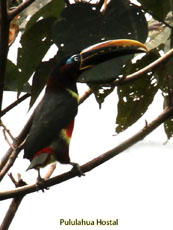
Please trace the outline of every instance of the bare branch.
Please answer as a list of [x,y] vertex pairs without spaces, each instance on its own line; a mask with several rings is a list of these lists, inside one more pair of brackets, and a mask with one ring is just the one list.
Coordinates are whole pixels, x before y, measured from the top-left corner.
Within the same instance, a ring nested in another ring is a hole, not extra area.
[[8,230],[11,223],[16,213],[21,202],[23,198],[23,196],[19,196],[19,197],[14,198],[11,203],[8,210],[2,223],[0,227],[0,230]]
[[[7,211],[2,223],[0,227],[0,230],[8,230],[11,223],[15,215],[22,200],[24,196],[17,196],[19,197],[15,197],[12,201],[8,209],[8,211]],[[15,185],[16,187],[20,187],[26,185],[26,184],[22,179],[20,174],[18,174],[18,181],[16,181],[12,174],[9,174],[9,176],[12,181]]]
[[91,89],[89,87],[85,92],[80,98],[79,101],[79,105],[83,103],[92,93]]
[[[9,129],[7,129],[7,128],[1,120],[0,122],[0,126],[4,127],[3,128],[4,135],[6,140],[12,148],[12,144],[10,144],[8,139],[6,135],[6,132],[8,134],[13,141],[15,141],[15,139]],[[13,148],[14,148],[14,147],[13,146]]]
[[0,116],[2,117],[4,115],[16,106],[18,105],[26,99],[31,96],[29,93],[27,93],[25,94],[19,98],[14,102],[4,109],[2,110]]
[[12,149],[14,149],[14,147],[8,138],[6,134],[6,130],[4,129],[3,128],[3,132],[5,140]]
[[3,97],[4,83],[5,79],[6,65],[7,60],[8,46],[9,27],[9,21],[7,15],[7,5],[6,1],[0,1],[0,113],[1,115],[1,110]]
[[[105,162],[119,154],[123,151],[135,144],[143,139],[150,133],[165,121],[173,115],[173,106],[172,106],[168,108],[167,108],[154,120],[146,126],[133,136],[116,147],[92,160],[81,166],[81,169],[83,173],[85,173],[104,163]],[[15,189],[10,191],[0,192],[0,200],[3,200],[15,197],[21,195],[19,196],[24,195],[34,192],[38,190],[38,187],[35,183],[34,185],[30,185]],[[73,170],[68,172],[67,172],[58,176],[51,178],[45,181],[45,183],[40,185],[39,188],[41,190],[63,182],[75,177],[76,176],[78,176],[78,173]]]

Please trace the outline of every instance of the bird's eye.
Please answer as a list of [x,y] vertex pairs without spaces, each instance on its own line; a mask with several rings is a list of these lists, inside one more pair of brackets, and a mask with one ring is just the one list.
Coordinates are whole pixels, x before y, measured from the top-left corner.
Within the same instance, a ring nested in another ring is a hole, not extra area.
[[74,61],[77,62],[79,61],[79,56],[75,55],[73,58]]
[[75,55],[71,56],[71,57],[67,59],[66,64],[71,64],[75,62],[79,62],[80,58],[79,55]]

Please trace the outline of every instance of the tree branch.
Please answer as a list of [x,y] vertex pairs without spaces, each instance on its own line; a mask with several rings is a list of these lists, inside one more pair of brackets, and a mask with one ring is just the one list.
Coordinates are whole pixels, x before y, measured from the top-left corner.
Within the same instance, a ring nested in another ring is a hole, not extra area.
[[1,171],[0,172],[0,181],[1,181],[8,171],[13,165],[19,153],[22,149],[22,144],[21,146],[14,148],[11,147],[8,152],[7,152],[2,160],[2,163],[6,162],[5,163],[4,165],[1,166],[3,166]]
[[[14,198],[11,203],[6,214],[0,227],[0,230],[5,230],[9,229],[11,223],[22,201],[25,196],[26,195],[22,195]],[[18,174],[18,181],[16,181],[12,175],[13,174],[9,174],[9,176],[16,187],[21,187],[27,184],[23,181],[20,174]],[[57,165],[53,164],[50,168],[46,175],[45,175],[44,179],[48,179],[52,174]]]
[[16,8],[12,10],[9,12],[8,13],[8,17],[10,21],[16,16],[19,14],[30,5],[36,0],[27,0],[21,4]]
[[21,202],[24,196],[20,196],[15,198],[14,198],[11,203],[9,207],[5,217],[0,227],[0,230],[5,230],[9,229],[9,227],[14,217],[15,213],[16,213]]
[[83,103],[92,93],[91,89],[89,87],[85,92],[80,98],[79,103],[79,105]]
[[1,111],[0,117],[1,116],[2,117],[3,116],[12,109],[19,104],[32,95],[28,93],[27,93],[25,94],[19,98],[14,102]]
[[[97,157],[83,165],[81,167],[82,172],[85,173],[104,163],[105,162],[119,154],[123,151],[145,138],[146,136],[154,130],[165,121],[173,115],[173,106],[167,108],[154,120],[150,123],[145,125],[146,126],[137,133],[130,138],[111,150]],[[3,200],[15,197],[20,195],[25,195],[33,192],[38,191],[38,187],[36,184],[32,185],[25,186],[21,188],[16,188],[18,189],[2,192],[0,192],[0,200]],[[44,182],[46,183],[41,184],[39,187],[40,190],[61,183],[77,176],[78,176],[78,173],[73,170],[70,171],[65,173],[49,179]]]
[[14,138],[9,129],[7,129],[7,128],[1,120],[0,122],[0,126],[4,127],[3,128],[2,132],[3,131],[5,141],[7,142],[12,149],[14,149],[14,147],[11,142],[7,136],[7,133],[9,137],[14,141]]
[[0,2],[0,115],[1,113],[2,103],[3,97],[4,83],[5,79],[6,67],[7,56],[8,50],[8,46],[9,28],[9,23],[10,25],[7,15],[7,5],[6,1],[2,0]]
[[[9,227],[15,215],[22,200],[24,196],[17,196],[19,197],[15,197],[12,201],[4,218],[2,223],[0,227],[0,230],[5,230],[9,229]],[[9,176],[14,184],[15,184],[16,187],[20,187],[26,185],[26,183],[21,179],[21,175],[19,173],[18,176],[18,181],[16,181],[12,175],[13,174],[9,174]]]

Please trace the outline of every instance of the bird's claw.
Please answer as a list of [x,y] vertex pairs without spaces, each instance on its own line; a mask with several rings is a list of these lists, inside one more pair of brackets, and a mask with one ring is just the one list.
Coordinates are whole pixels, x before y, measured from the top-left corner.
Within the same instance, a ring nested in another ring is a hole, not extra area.
[[72,162],[69,163],[73,166],[72,171],[73,171],[77,172],[79,177],[84,176],[86,175],[83,173],[79,164]]
[[36,183],[37,188],[37,192],[38,190],[42,190],[43,193],[44,191],[45,190],[49,190],[49,188],[48,187],[44,188],[41,188],[44,186],[45,182],[45,180],[41,177],[40,172],[38,169],[38,175]]

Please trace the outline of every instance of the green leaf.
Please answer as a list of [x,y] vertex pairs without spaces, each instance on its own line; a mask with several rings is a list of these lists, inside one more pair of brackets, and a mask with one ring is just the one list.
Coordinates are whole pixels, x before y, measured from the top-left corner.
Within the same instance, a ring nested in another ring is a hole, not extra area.
[[54,41],[56,44],[61,50],[62,53],[63,51],[64,56],[73,54],[74,53],[80,51],[84,48],[92,44],[97,42],[102,36],[101,28],[100,27],[100,23],[101,15],[99,10],[94,10],[92,9],[92,5],[88,3],[75,3],[77,4],[72,4],[64,9],[62,13],[62,17],[61,19],[56,21],[52,30],[53,36]]
[[114,87],[104,87],[103,85],[95,84],[88,84],[88,85],[94,94],[97,102],[98,102],[100,108],[101,108],[101,104],[103,103],[105,99],[114,89]]
[[21,90],[23,86],[28,80],[34,72],[40,63],[46,53],[52,44],[51,29],[52,24],[55,20],[55,18],[48,18],[40,20],[36,23],[29,29],[25,32],[21,38],[21,46],[23,47],[18,49],[18,53],[17,64],[23,76],[19,79],[18,83],[19,91]]
[[104,25],[103,23],[104,29],[104,36],[108,39],[112,38],[115,39],[123,38],[134,39],[140,41],[144,43],[145,42],[148,35],[148,26],[144,13],[141,9],[140,7],[131,4],[130,1],[118,0],[115,1],[113,0],[108,4],[104,17]]
[[155,19],[159,19],[163,21],[168,13],[169,12],[173,10],[173,1],[171,0],[163,0],[165,1],[161,0],[139,0],[139,1],[146,10],[147,8],[147,11],[151,13],[151,14]]
[[[148,33],[147,24],[144,14],[139,7],[133,6],[129,3],[122,0],[116,0],[109,3],[104,14],[100,10],[100,5],[95,4],[93,8],[93,4],[81,2],[78,2],[67,7],[63,10],[61,19],[56,21],[53,28],[53,39],[64,55],[70,55],[87,47],[94,44],[104,40],[117,39],[123,38],[136,39],[142,42],[146,41]],[[143,25],[141,28],[141,24]]]
[[[7,61],[6,75],[5,82],[5,88],[3,88],[7,91],[13,91],[17,92],[18,90],[18,82],[21,77],[22,79],[22,74],[19,70],[18,68],[12,61],[8,60]],[[31,88],[29,84],[27,83],[26,83],[23,88],[23,92],[30,92]]]
[[[119,102],[118,103],[118,113],[116,121],[117,125],[116,132],[118,133],[123,131],[133,124],[145,113],[148,108],[148,107],[152,102],[155,95],[158,89],[158,81],[156,77],[155,78],[154,73],[150,72],[150,73],[142,75],[141,77],[122,86],[119,86],[118,89]],[[141,60],[139,60],[134,64],[130,63],[125,67],[124,74],[126,76],[130,73],[134,72],[146,66],[157,58],[159,56],[155,53],[148,53],[150,54],[144,56]]]

